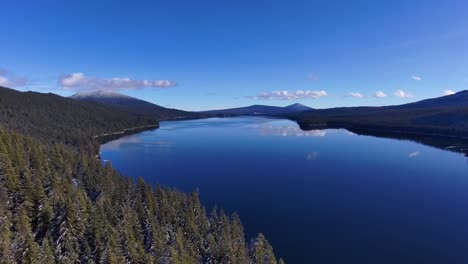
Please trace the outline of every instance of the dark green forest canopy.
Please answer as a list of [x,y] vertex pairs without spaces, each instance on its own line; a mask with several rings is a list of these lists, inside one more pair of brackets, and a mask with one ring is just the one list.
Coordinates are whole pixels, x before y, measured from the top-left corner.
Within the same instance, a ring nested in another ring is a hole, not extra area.
[[59,143],[76,146],[88,144],[94,136],[106,133],[122,131],[123,129],[150,125],[157,126],[158,122],[155,116],[132,113],[115,108],[91,102],[79,102],[53,94],[45,94],[34,92],[20,92],[10,89],[0,87],[0,128],[7,129],[31,136],[47,143]]
[[276,259],[271,246],[262,234],[246,243],[242,223],[237,215],[228,216],[222,211],[214,209],[208,215],[200,202],[196,192],[190,194],[147,184],[140,178],[136,183],[133,178],[120,176],[109,164],[105,166],[88,151],[87,144],[92,144],[95,135],[137,126],[152,124],[156,121],[117,111],[107,107],[90,103],[82,103],[50,94],[26,93],[0,88],[1,129],[0,134],[0,263],[266,263],[283,263]]

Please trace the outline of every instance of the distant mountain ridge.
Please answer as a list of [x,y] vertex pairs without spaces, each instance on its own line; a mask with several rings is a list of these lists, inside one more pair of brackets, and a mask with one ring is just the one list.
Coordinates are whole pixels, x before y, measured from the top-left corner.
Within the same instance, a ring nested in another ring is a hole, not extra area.
[[[26,119],[30,116],[35,116],[35,120],[42,120],[47,115],[56,119],[50,121],[52,125],[56,120],[67,118],[68,127],[59,128],[76,131],[72,128],[86,122],[97,122],[89,126],[95,130],[91,133],[96,135],[105,131],[112,131],[117,128],[135,127],[150,124],[155,124],[161,120],[176,120],[215,117],[252,116],[270,116],[287,118],[298,122],[303,129],[313,129],[318,126],[327,127],[340,127],[347,128],[354,127],[380,130],[409,132],[468,137],[468,91],[462,91],[454,94],[401,105],[373,107],[344,107],[324,109],[314,109],[301,104],[292,104],[284,107],[263,105],[253,105],[244,107],[197,112],[193,112],[167,108],[139,99],[113,92],[97,91],[76,94],[67,99],[57,95],[28,92],[23,93],[9,89],[0,89],[1,95],[0,102],[4,101],[4,111],[0,115],[4,120],[0,127],[9,127],[12,123],[20,132],[22,122],[12,120],[11,115],[15,120]],[[26,130],[33,134],[40,134],[46,138],[50,138],[41,131],[34,131],[38,125],[34,120]],[[25,111],[17,106],[25,103],[30,108],[38,108],[32,112]],[[73,121],[73,115],[82,118],[89,116],[81,121]],[[60,137],[60,130],[56,130],[56,137]],[[73,138],[84,138],[78,135]],[[53,114],[46,114],[48,110]]]
[[229,117],[229,116],[252,115],[274,116],[281,115],[291,115],[296,116],[302,113],[313,113],[328,116],[334,115],[351,116],[357,114],[362,115],[363,113],[372,114],[376,112],[402,110],[407,110],[464,107],[468,107],[468,91],[462,91],[455,94],[420,101],[401,105],[373,107],[341,107],[325,109],[315,109],[299,103],[296,103],[282,107],[278,106],[260,105],[254,105],[242,107],[194,112],[168,108],[157,105],[140,99],[114,92],[106,91],[90,91],[92,92],[77,93],[69,98],[81,101],[89,101],[120,108],[135,114],[156,116],[159,120],[165,120],[191,118],[197,118],[217,116]]
[[203,111],[199,113],[206,114],[216,116],[230,116],[251,115],[265,115],[263,116],[273,115],[290,114],[310,110],[313,108],[297,103],[283,107],[263,105],[253,105],[245,107],[215,110]]
[[138,115],[155,117],[159,120],[166,120],[181,119],[194,118],[198,117],[198,113],[163,107],[140,99],[118,93],[109,91],[94,91],[88,92],[74,94],[69,98],[79,101],[90,101],[101,104],[118,108]]

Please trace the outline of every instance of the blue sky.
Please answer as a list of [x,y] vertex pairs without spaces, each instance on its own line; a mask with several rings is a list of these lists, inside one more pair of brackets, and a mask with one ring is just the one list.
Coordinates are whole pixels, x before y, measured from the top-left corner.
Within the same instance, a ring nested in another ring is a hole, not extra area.
[[464,1],[247,1],[136,1],[12,1],[0,0],[1,11],[0,22],[0,83],[16,89],[55,93],[66,96],[78,92],[99,89],[113,90],[147,100],[161,105],[190,110],[198,110],[259,104],[284,105],[298,102],[317,108],[341,106],[398,104],[442,95],[446,92],[468,90],[468,2]]

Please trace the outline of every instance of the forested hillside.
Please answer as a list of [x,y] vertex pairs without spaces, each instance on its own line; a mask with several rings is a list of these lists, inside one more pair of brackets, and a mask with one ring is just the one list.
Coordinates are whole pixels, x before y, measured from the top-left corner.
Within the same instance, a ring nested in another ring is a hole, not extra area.
[[201,117],[202,114],[194,112],[185,111],[163,107],[149,102],[115,92],[101,91],[95,91],[93,92],[79,93],[72,96],[70,98],[78,101],[87,102],[93,102],[108,106],[110,106],[143,118],[146,117],[156,118],[159,120],[172,120],[194,118]]
[[0,87],[0,128],[16,131],[33,137],[49,143],[62,143],[75,146],[89,143],[93,136],[111,132],[120,131],[127,128],[137,127],[151,125],[157,126],[158,122],[156,117],[136,115],[130,112],[91,102],[79,102],[53,94],[45,94],[34,92],[19,92],[8,88]]
[[302,129],[313,129],[319,127],[337,127],[353,129],[366,129],[392,131],[396,131],[405,133],[424,133],[438,135],[462,136],[466,137],[468,130],[468,91],[463,91],[456,94],[403,105],[380,107],[354,107],[313,110],[290,115],[288,117],[298,121]]
[[120,176],[109,164],[103,166],[100,160],[95,158],[86,143],[93,144],[92,135],[139,125],[150,124],[156,120],[141,120],[123,112],[116,112],[109,108],[92,104],[87,105],[51,94],[23,93],[1,88],[0,93],[1,124],[0,135],[0,263],[202,263],[282,263],[276,259],[271,246],[262,234],[247,243],[245,239],[242,225],[238,215],[227,216],[222,210],[212,210],[208,215],[200,203],[197,193],[190,194],[147,184],[141,179],[135,182],[133,178]]

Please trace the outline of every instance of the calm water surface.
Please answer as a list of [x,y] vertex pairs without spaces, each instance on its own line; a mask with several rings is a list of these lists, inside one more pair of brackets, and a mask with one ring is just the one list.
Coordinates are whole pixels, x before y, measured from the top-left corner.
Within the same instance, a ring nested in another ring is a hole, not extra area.
[[287,263],[468,263],[468,167],[466,158],[462,155],[410,142],[356,135],[345,130],[302,131],[293,121],[246,117],[242,118],[210,119],[186,121],[162,122],[160,129],[125,137],[102,146],[102,159],[110,161],[117,170],[124,174],[143,177],[147,181],[189,192],[198,188],[202,202],[209,208],[216,205],[228,212],[238,211],[246,229],[247,238],[253,237],[257,231],[264,233],[272,244],[277,255],[284,258]]

